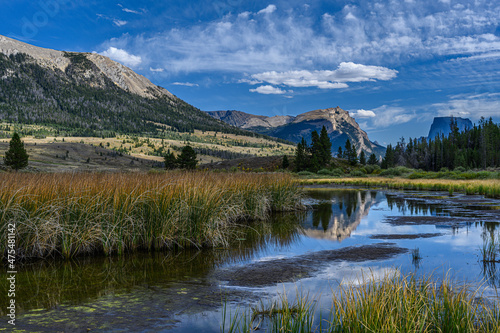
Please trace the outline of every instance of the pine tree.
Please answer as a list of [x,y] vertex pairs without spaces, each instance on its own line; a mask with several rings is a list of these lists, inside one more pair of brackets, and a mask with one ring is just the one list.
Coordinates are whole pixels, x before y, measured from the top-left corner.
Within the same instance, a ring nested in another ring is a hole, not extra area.
[[181,153],[177,159],[177,162],[180,168],[185,169],[195,169],[197,165],[198,161],[197,160],[197,155],[193,148],[188,145],[183,147]]
[[25,167],[28,166],[28,160],[29,156],[26,151],[24,147],[24,143],[20,139],[19,135],[15,132],[9,144],[9,150],[5,153],[4,162],[5,165],[10,167],[16,171]]
[[375,154],[373,153],[372,153],[369,158],[368,163],[370,165],[374,165],[378,164],[378,161]]
[[307,144],[304,138],[305,137],[302,137],[301,142],[298,143],[295,155],[295,170],[298,172],[308,169],[309,163],[307,155]]
[[171,151],[170,153],[170,148],[165,155],[164,158],[165,169],[170,170],[177,168],[178,165],[177,160],[175,156]]
[[329,137],[328,138],[328,133],[325,126],[323,126],[319,138],[321,149],[320,158],[321,156],[320,162],[322,167],[325,167],[330,163],[331,159],[331,148],[332,144]]
[[366,159],[364,151],[361,151],[359,158],[359,163],[362,165],[366,165]]
[[395,166],[395,152],[390,143],[387,147],[385,156],[382,162],[382,168],[386,169],[391,168]]
[[282,169],[287,169],[289,166],[289,161],[287,155],[284,155],[282,161]]
[[342,149],[339,145],[337,156],[337,158],[341,158],[345,157],[343,155]]
[[346,155],[348,162],[353,166],[357,164],[358,160],[356,150],[354,145],[351,145],[349,138],[346,142],[345,147],[344,155]]
[[310,151],[313,156],[317,156],[321,154],[322,149],[321,145],[320,138],[316,130],[313,130],[311,134],[311,146]]

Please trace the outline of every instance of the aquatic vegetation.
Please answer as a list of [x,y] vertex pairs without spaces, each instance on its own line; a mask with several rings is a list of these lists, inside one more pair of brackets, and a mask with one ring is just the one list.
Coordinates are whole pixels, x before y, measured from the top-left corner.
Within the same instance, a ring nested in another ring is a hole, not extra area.
[[500,243],[499,236],[497,235],[491,235],[491,237],[486,236],[483,240],[483,244],[480,250],[482,257],[482,261],[485,263],[491,263],[500,262],[497,258],[500,252]]
[[[429,277],[416,277],[412,275],[388,275],[380,281],[373,277],[366,278],[361,285],[345,284],[334,291],[332,298],[332,306],[326,318],[322,319],[322,314],[315,320],[315,299],[299,298],[296,304],[289,304],[283,296],[277,303],[272,303],[265,312],[268,323],[264,328],[271,332],[440,332],[497,332],[500,324],[500,315],[496,306],[478,300],[480,290],[471,291],[467,286],[458,286],[448,278],[438,284]],[[234,325],[232,331],[247,332],[252,331],[252,320],[245,319],[246,326]],[[247,315],[251,315],[251,310]]]
[[412,262],[415,266],[416,267],[418,268],[420,264],[422,257],[420,254],[420,249],[417,247],[415,247],[415,248],[411,250]]
[[[295,302],[289,302],[286,293],[280,294],[277,299],[272,299],[267,301],[261,300],[258,305],[250,309],[237,311],[234,315],[229,314],[229,321],[227,317],[227,300],[223,304],[222,313],[223,315],[221,327],[221,332],[226,332],[230,333],[237,332],[251,332],[263,329],[267,332],[312,332],[318,329],[315,324],[316,303],[307,295],[302,295],[298,290]],[[228,322],[228,327],[226,330],[226,322]],[[323,322],[320,320],[320,327]]]
[[290,176],[283,174],[220,174],[204,172],[171,172],[159,174],[132,174],[128,173],[112,174],[0,174],[0,251],[5,257],[9,223],[16,223],[17,255],[21,257],[43,257],[61,255],[67,258],[83,254],[103,253],[107,255],[140,249],[151,250],[184,247],[227,247],[235,236],[237,225],[245,221],[267,219],[271,211],[288,211],[301,208],[301,191]]

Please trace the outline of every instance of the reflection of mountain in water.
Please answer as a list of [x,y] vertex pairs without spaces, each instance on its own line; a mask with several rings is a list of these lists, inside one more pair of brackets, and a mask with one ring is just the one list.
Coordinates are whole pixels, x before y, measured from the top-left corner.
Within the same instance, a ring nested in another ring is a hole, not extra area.
[[349,237],[353,231],[357,228],[363,218],[368,214],[369,210],[372,206],[385,200],[383,194],[378,194],[374,191],[316,191],[310,195],[315,199],[323,201],[316,206],[307,218],[304,227],[304,234],[310,237],[317,238],[341,241]]

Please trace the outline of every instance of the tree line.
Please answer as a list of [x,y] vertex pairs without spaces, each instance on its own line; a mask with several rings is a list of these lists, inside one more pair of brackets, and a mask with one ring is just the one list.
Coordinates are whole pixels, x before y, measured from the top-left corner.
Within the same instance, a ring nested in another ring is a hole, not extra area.
[[[311,133],[311,145],[309,146],[303,136],[297,147],[295,157],[295,171],[309,171],[316,172],[321,169],[328,167],[331,161],[331,147],[332,145],[325,127],[324,125],[319,136],[316,130]],[[358,164],[358,163],[363,165],[370,164],[374,165],[379,163],[378,162],[376,155],[372,153],[367,161],[365,152],[363,150],[358,157],[355,145],[348,139],[343,150],[340,146],[337,153],[337,158],[346,159],[350,165],[354,166]]]
[[428,171],[438,171],[444,168],[451,170],[461,167],[466,169],[496,167],[500,167],[500,124],[495,124],[491,118],[487,121],[483,116],[477,125],[460,132],[456,120],[452,119],[450,123],[450,134],[446,137],[442,134],[432,139],[427,140],[426,138],[416,139],[410,138],[407,143],[403,137],[395,146],[388,145],[385,156],[382,161],[382,168],[391,168],[397,166],[404,166],[416,169],[422,169]]

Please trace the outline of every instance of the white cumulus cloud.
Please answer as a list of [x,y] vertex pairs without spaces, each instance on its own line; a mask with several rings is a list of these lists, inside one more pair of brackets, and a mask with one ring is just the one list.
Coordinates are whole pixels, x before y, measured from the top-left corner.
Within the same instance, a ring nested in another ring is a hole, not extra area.
[[265,8],[259,11],[257,14],[270,14],[274,12],[275,10],[276,12],[277,7],[275,5],[271,4],[269,5]]
[[134,67],[138,66],[142,61],[142,59],[140,56],[136,56],[128,53],[127,51],[113,47],[109,47],[108,49],[100,53],[100,54],[125,65],[125,66]]
[[153,72],[164,72],[164,68],[154,68],[150,67],[150,71]]
[[358,110],[353,112],[349,112],[352,117],[359,118],[371,118],[376,117],[376,113],[371,110],[368,110],[360,109]]
[[414,112],[406,110],[405,108],[392,106],[383,105],[379,107],[372,110],[377,115],[371,119],[372,123],[375,128],[383,128],[400,124],[406,123],[416,118],[417,116]]
[[398,71],[378,66],[368,66],[360,64],[356,64],[351,62],[342,62],[336,70],[322,70],[310,71],[306,70],[279,72],[272,71],[251,75],[252,79],[269,83],[275,85],[286,85],[292,87],[316,87],[322,89],[333,89],[348,88],[347,82],[359,82],[381,80],[389,80],[397,76]]
[[265,86],[260,86],[255,89],[251,89],[248,91],[252,92],[256,92],[262,94],[267,94],[265,95],[271,94],[275,94],[279,95],[288,93],[286,91],[279,88],[268,85],[263,85]]

